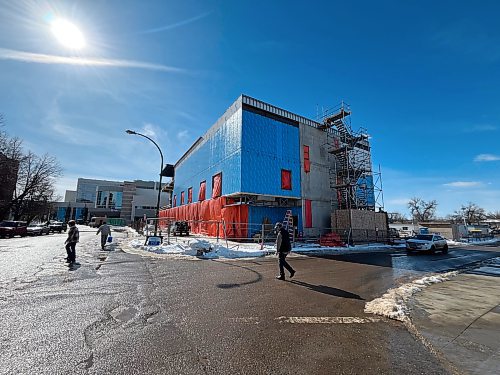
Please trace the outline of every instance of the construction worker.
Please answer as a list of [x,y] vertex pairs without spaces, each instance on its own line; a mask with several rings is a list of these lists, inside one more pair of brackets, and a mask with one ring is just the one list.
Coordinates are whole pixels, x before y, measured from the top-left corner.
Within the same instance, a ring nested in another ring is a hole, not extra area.
[[283,226],[281,222],[277,222],[274,229],[277,235],[276,243],[277,251],[279,259],[279,268],[280,274],[275,277],[279,280],[285,280],[284,267],[288,270],[290,274],[290,278],[294,277],[295,271],[286,261],[286,257],[291,250],[291,244],[289,234],[287,230]]

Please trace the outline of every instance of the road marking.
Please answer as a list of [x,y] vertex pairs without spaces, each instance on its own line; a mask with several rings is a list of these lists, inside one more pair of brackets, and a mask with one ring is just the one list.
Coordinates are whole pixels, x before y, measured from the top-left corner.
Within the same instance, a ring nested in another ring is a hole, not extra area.
[[258,324],[260,323],[260,319],[257,317],[240,317],[238,318],[230,318],[231,321],[238,323],[243,323]]
[[358,317],[285,317],[283,316],[275,319],[281,323],[300,324],[359,324],[372,323],[381,321],[381,318],[364,317],[366,318]]

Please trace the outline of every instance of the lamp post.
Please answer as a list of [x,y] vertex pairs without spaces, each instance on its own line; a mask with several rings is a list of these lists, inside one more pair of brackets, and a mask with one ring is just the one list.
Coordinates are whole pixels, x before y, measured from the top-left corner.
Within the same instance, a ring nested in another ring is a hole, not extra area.
[[154,235],[157,236],[158,223],[159,217],[160,198],[161,188],[162,179],[163,163],[163,155],[161,150],[157,143],[154,140],[147,136],[143,134],[136,132],[132,130],[126,130],[126,134],[137,135],[143,137],[147,139],[153,143],[157,148],[160,154],[161,158],[160,178],[159,183],[158,193],[157,200],[156,213],[155,228]]

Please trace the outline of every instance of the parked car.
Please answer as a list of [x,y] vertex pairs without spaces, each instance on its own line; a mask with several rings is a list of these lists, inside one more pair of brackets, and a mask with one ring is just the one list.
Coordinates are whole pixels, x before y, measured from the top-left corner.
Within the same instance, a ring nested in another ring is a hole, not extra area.
[[48,234],[50,233],[50,229],[48,225],[40,223],[30,223],[27,228],[27,234],[30,235],[37,235]]
[[27,231],[27,226],[26,222],[18,221],[4,221],[0,222],[0,237],[11,237],[11,238],[17,235],[21,236],[22,237],[27,236],[28,232]]
[[174,236],[180,235],[181,237],[184,232],[187,236],[189,235],[190,227],[187,221],[177,221],[172,224],[170,228],[171,234],[176,235]]
[[107,223],[107,218],[105,217],[92,217],[88,225],[93,228],[98,228],[103,224]]
[[56,232],[60,233],[67,230],[67,224],[59,221],[50,221],[49,228],[51,233],[52,232]]
[[437,250],[441,250],[444,254],[448,254],[448,245],[446,239],[439,235],[433,234],[419,234],[412,238],[406,240],[406,250],[409,254],[413,251],[429,251],[433,253]]

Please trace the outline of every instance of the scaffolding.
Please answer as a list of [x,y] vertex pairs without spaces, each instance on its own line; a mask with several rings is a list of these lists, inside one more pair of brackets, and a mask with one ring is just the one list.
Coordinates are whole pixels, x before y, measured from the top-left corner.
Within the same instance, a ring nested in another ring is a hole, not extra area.
[[348,209],[375,210],[376,206],[384,208],[379,199],[383,197],[381,189],[381,177],[380,170],[374,173],[372,169],[370,146],[366,129],[361,128],[356,132],[352,131],[349,105],[343,102],[339,106],[325,111],[318,119],[321,124],[318,128],[325,131],[327,136],[327,151],[331,155],[329,171],[330,188],[335,189],[335,195],[332,200],[332,209]]

